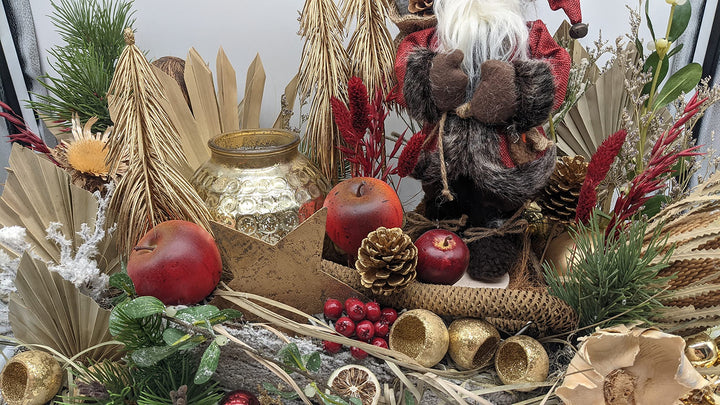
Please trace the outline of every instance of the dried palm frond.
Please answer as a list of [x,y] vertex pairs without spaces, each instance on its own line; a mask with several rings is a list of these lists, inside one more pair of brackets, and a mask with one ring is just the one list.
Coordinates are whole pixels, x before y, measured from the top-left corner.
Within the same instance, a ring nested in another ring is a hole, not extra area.
[[118,235],[120,251],[127,256],[130,250],[149,229],[161,222],[172,219],[180,219],[197,223],[209,231],[209,212],[204,203],[181,173],[189,171],[188,163],[182,152],[177,131],[160,103],[164,96],[160,83],[143,54],[135,44],[134,34],[129,28],[124,32],[127,45],[118,62],[108,96],[116,133],[109,142],[108,163],[111,169],[117,168],[126,157],[129,162],[128,172],[119,182],[109,208],[112,219],[118,223]]
[[[84,225],[90,228],[95,228],[99,205],[97,198],[89,192],[73,185],[71,175],[41,155],[19,145],[13,145],[9,160],[8,176],[0,200],[0,227],[20,226],[26,229],[27,241],[32,245],[32,252],[45,262],[61,263],[63,248],[54,241],[47,238],[47,230],[51,223],[59,223],[64,226],[59,230],[70,243],[69,249],[74,253],[86,242],[81,231]],[[98,267],[103,274],[111,274],[121,269],[121,265],[116,246],[116,232],[97,245]],[[0,244],[1,248],[15,258],[13,251]]]
[[306,40],[303,49],[300,69],[299,90],[301,98],[313,97],[303,145],[304,152],[319,166],[325,176],[332,180],[337,179],[339,166],[341,162],[339,152],[336,147],[340,144],[340,135],[334,122],[331,106],[332,97],[345,100],[345,86],[348,81],[348,57],[342,43],[343,26],[335,3],[331,0],[306,0],[300,19],[300,33]]
[[[91,298],[83,294],[70,282],[64,279],[58,273],[50,271],[42,261],[33,259],[26,254],[21,258],[15,283],[19,293],[11,295],[9,306],[9,319],[14,335],[24,343],[48,346],[70,358],[94,346],[113,340],[108,329],[109,325],[110,311],[103,309]],[[91,359],[97,362],[106,359],[116,359],[122,356],[119,345],[104,345],[81,355],[81,359]]]
[[395,49],[392,38],[386,24],[390,6],[387,0],[344,0],[342,7],[343,22],[347,26],[350,21],[356,18],[357,22],[356,29],[352,35],[347,50],[349,56],[351,76],[360,77],[367,87],[371,98],[378,90],[382,91],[383,96],[387,96],[392,88],[394,77],[394,69]]

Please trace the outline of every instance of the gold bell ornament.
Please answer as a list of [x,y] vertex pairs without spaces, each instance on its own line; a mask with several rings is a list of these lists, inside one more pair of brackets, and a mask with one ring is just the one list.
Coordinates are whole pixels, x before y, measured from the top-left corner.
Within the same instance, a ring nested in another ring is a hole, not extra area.
[[543,346],[536,340],[527,336],[521,335],[517,335],[507,339],[500,344],[495,357],[495,367],[500,380],[507,385],[522,383],[542,382],[547,379],[549,371],[549,358],[547,353]]
[[16,355],[7,363],[0,374],[0,391],[9,405],[43,405],[52,399],[60,389],[62,381],[62,370],[56,359],[46,352],[31,350]]
[[479,319],[464,318],[453,321],[448,329],[449,337],[449,354],[458,367],[466,370],[482,368],[490,364],[501,340],[500,336],[497,330],[487,322]]
[[414,309],[406,312],[399,316],[391,328],[389,336],[389,348],[407,355],[425,367],[432,367],[443,359],[448,350],[449,344],[449,337],[448,330],[443,321],[439,316],[430,311],[421,309]]

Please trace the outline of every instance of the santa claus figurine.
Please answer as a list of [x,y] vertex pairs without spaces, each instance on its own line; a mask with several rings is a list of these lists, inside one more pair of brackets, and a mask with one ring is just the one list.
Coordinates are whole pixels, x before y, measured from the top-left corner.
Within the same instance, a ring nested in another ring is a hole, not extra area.
[[[541,191],[555,166],[556,147],[537,129],[564,100],[571,62],[568,53],[555,42],[542,21],[526,22],[524,15],[525,0],[435,0],[433,6],[438,26],[407,35],[398,48],[396,71],[401,93],[398,98],[414,118],[426,124],[422,136],[429,138],[419,156],[402,156],[402,159],[418,160],[411,175],[421,181],[425,193],[423,214],[430,219],[456,219],[466,214],[471,227],[499,228],[528,201]],[[470,276],[479,279],[490,279],[503,275],[519,258],[519,236],[499,233],[470,243]],[[550,0],[553,9],[563,8],[573,23],[581,22],[579,0]]]

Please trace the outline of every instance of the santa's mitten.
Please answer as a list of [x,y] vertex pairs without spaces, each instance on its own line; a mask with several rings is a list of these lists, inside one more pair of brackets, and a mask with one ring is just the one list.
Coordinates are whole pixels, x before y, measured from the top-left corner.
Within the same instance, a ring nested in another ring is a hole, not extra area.
[[515,81],[517,88],[518,99],[517,110],[511,121],[517,132],[523,133],[542,124],[548,119],[554,103],[555,93],[555,85],[554,78],[549,64],[539,60],[513,61],[515,69]]
[[517,262],[520,256],[520,248],[513,237],[503,236],[490,236],[473,242],[468,245],[470,253],[470,260],[468,270],[469,276],[476,280],[485,281],[492,281],[508,272]]
[[438,109],[443,112],[453,110],[464,102],[466,94],[466,90],[469,80],[467,74],[462,70],[461,66],[464,56],[461,50],[456,50],[448,54],[442,53],[436,55],[433,59],[429,74],[432,92],[432,96]]
[[469,112],[460,115],[469,115],[486,124],[499,124],[508,121],[516,112],[517,108],[518,96],[515,81],[515,70],[512,64],[496,60],[491,60],[484,62],[481,66],[481,80],[478,84],[469,105]]

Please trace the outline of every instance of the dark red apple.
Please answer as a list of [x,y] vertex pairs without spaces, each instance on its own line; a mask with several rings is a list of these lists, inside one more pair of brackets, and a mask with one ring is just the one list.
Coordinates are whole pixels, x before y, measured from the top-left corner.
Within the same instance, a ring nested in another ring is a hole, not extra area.
[[356,177],[338,183],[328,194],[323,205],[327,208],[326,231],[330,239],[341,249],[351,256],[356,256],[362,241],[369,233],[380,227],[393,228],[402,226],[403,212],[402,205],[395,191],[386,183],[379,179],[363,177]]
[[433,229],[420,236],[415,243],[418,250],[417,279],[426,283],[451,285],[461,279],[469,264],[469,249],[462,239],[452,232],[440,229]]
[[167,305],[188,305],[198,303],[215,289],[220,279],[222,264],[220,254],[212,235],[198,225],[187,221],[172,220],[160,223],[145,234],[131,252],[127,265],[128,274],[134,283],[137,294],[141,296],[154,296]]

